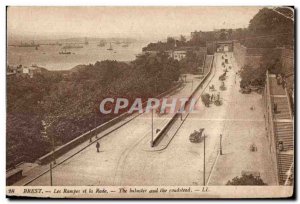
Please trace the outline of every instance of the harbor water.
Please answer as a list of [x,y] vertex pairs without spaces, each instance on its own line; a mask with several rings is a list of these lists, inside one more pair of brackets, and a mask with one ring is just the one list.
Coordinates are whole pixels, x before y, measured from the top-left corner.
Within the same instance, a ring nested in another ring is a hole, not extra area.
[[60,46],[58,45],[40,45],[37,50],[35,47],[28,47],[8,46],[7,55],[7,63],[14,66],[22,64],[24,66],[30,66],[34,64],[40,67],[43,67],[49,70],[67,70],[72,68],[78,65],[89,64],[93,64],[97,61],[108,60],[126,61],[131,61],[135,59],[137,54],[139,54],[142,52],[142,48],[148,44],[145,42],[138,42],[130,43],[128,47],[122,46],[124,44],[118,44],[112,43],[113,50],[107,50],[109,47],[109,43],[102,47],[98,46],[99,42],[91,42],[86,45],[84,43],[83,48],[76,48],[66,49],[67,52],[71,52],[71,54],[60,54],[59,52],[63,51],[64,44]]

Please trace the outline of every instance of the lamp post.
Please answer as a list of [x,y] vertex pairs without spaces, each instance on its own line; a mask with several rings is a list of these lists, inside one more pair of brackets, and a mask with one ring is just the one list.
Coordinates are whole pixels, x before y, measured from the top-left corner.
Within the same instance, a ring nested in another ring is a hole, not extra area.
[[222,155],[222,134],[220,134],[220,155]]
[[204,161],[203,166],[203,186],[206,186],[206,179],[205,176],[206,178],[205,173],[205,168],[206,170],[205,165],[205,136],[206,138],[205,134],[203,135],[204,139],[204,156],[203,163]]
[[151,129],[152,127],[151,134],[151,147],[153,147],[153,141],[154,129],[153,131],[154,125],[153,112],[153,108],[152,106],[152,111],[151,116],[152,114],[151,118],[152,124],[151,122],[152,126]]
[[[53,134],[49,134],[51,135],[52,151],[52,161],[50,161],[50,184],[52,187],[53,183],[53,173],[52,175],[53,165],[57,164],[56,163],[55,156],[55,142]],[[54,123],[55,119],[55,117],[53,120],[53,117],[51,121],[47,126],[45,123],[45,132],[48,137],[48,130],[47,132],[48,127],[49,127]]]
[[52,162],[50,162],[50,186],[53,186],[53,182],[52,173]]

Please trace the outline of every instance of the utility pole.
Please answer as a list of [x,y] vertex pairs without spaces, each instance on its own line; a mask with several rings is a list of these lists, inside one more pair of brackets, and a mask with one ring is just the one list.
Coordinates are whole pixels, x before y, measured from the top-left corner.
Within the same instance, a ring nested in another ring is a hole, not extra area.
[[55,155],[54,156],[55,152],[55,147],[54,142],[54,138],[53,133],[51,137],[52,139],[52,158],[53,164],[56,164]]
[[203,135],[204,139],[204,156],[203,163],[204,161],[203,166],[203,186],[206,186],[206,180],[205,176],[206,178],[205,173],[205,136],[206,138],[205,134]]
[[52,173],[52,162],[50,162],[50,186],[53,186],[53,182]]
[[222,134],[220,134],[220,155],[222,155]]
[[151,147],[153,147],[153,136],[154,132],[153,134],[154,129],[153,131],[154,125],[153,112],[153,105],[152,107],[152,115],[151,113],[152,117],[151,116],[152,120],[152,129],[151,133],[152,131],[151,138]]
[[53,183],[53,177],[52,173],[53,165],[57,164],[56,163],[55,158],[54,152],[55,153],[54,138],[53,134],[51,135],[52,141],[52,161],[50,163],[50,183],[52,187]]

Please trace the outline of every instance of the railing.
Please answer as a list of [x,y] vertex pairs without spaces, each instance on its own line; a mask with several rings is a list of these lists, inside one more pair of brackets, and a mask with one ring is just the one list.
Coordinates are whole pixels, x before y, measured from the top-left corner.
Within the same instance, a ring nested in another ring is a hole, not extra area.
[[293,121],[293,115],[292,110],[291,106],[292,107],[289,95],[287,91],[286,87],[284,88],[288,103],[290,116]]
[[[268,107],[269,107],[268,111],[269,111],[271,117],[270,118],[270,122],[271,126],[270,130],[271,130],[270,138],[272,137],[274,141],[274,145],[275,159],[275,164],[277,168],[276,169],[276,176],[277,174],[276,181],[278,185],[279,183],[280,176],[279,171],[279,166],[278,161],[279,163],[277,152],[277,138],[275,132],[273,117],[273,115],[271,97],[270,87],[269,76],[268,69],[266,73],[267,81],[267,85],[266,83],[267,89],[267,93],[266,98],[269,105]],[[269,129],[268,130],[269,132]]]
[[285,186],[289,185],[289,180],[292,174],[293,174],[292,170],[294,163],[295,162],[292,162],[289,168],[288,173],[290,174],[288,174],[284,184]]
[[[106,130],[119,122],[139,111],[135,111],[131,113],[126,112],[117,117],[114,118],[87,132],[79,136],[67,143],[59,147],[53,152],[53,151],[41,157],[37,160],[37,163],[41,164],[45,164],[50,162],[53,158],[53,154],[55,158],[56,158],[64,154],[82,143],[88,140],[95,135],[96,135]],[[161,94],[156,97],[160,98],[172,92],[177,89],[181,86],[181,84],[177,84],[176,86]],[[143,107],[145,107],[147,102],[143,102]],[[143,113],[138,113],[135,117],[139,116],[139,115]],[[131,121],[131,120],[127,121],[123,125]]]
[[[174,121],[179,117],[181,113],[176,112],[178,113],[174,114],[170,121],[165,125],[162,129],[155,137],[153,141],[153,145],[156,145],[161,138],[169,127],[173,122]],[[197,91],[201,88],[203,84],[210,75],[212,70],[213,60],[214,62],[214,57],[213,55],[211,62],[209,66],[209,71],[204,77],[197,87],[192,93],[188,99],[188,100],[185,104],[185,109],[188,106],[191,100]]]

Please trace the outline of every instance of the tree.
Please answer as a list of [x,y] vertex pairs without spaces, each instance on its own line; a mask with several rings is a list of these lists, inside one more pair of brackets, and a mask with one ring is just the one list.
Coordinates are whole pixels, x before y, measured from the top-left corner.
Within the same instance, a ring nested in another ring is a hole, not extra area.
[[[294,22],[290,19],[283,16],[279,14],[272,9],[267,8],[263,8],[251,19],[248,28],[249,32],[249,36],[253,37],[258,36],[269,36],[262,38],[256,38],[248,39],[247,41],[248,46],[255,47],[261,47],[262,45],[265,47],[273,47],[285,45],[293,45],[294,33]],[[290,13],[292,10],[285,8],[280,8],[281,13],[287,12],[285,13]],[[254,43],[255,45],[250,46]]]
[[175,39],[171,37],[168,37],[167,40],[167,44],[170,45],[174,45],[175,43]]
[[[55,145],[61,145],[73,139],[95,127],[117,116],[113,114],[104,115],[99,112],[99,104],[105,98],[109,97],[113,98],[120,97],[126,98],[132,101],[136,98],[146,99],[157,95],[170,89],[178,79],[180,74],[179,63],[171,58],[165,53],[161,52],[156,55],[150,54],[141,55],[131,63],[127,63],[107,60],[88,65],[78,66],[68,71],[62,72],[52,72],[48,71],[37,74],[32,78],[20,76],[12,76],[7,78],[7,166],[10,167],[23,161],[28,162],[34,162],[36,159],[50,151],[52,146],[50,138],[54,135],[55,141]],[[47,127],[47,137],[43,137],[43,120]],[[113,104],[110,108],[114,108]]]
[[226,31],[221,31],[220,34],[219,39],[222,40],[227,40],[227,35]]
[[262,179],[258,177],[259,178],[254,177],[251,173],[250,175],[244,175],[240,177],[236,177],[231,180],[230,182],[230,180],[225,184],[228,185],[254,185],[258,186],[262,185],[266,185],[268,184],[264,183]]
[[241,78],[240,87],[244,88],[250,85],[253,86],[263,87],[265,84],[266,71],[268,70],[271,73],[276,74],[283,73],[281,60],[280,59],[280,54],[278,50],[271,49],[267,49],[263,54],[260,66],[255,68],[249,65],[245,65],[241,70],[240,74]]
[[201,99],[205,106],[208,107],[209,107],[210,101],[210,95],[207,93],[205,93],[201,95]]
[[184,43],[186,42],[186,38],[182,35],[180,37],[180,41]]
[[191,50],[186,52],[186,57],[179,61],[180,66],[182,74],[183,73],[188,73],[197,74],[198,72],[198,68],[204,64],[204,58],[203,54],[200,54],[195,51]]

